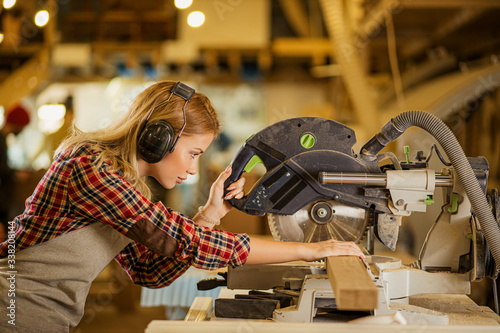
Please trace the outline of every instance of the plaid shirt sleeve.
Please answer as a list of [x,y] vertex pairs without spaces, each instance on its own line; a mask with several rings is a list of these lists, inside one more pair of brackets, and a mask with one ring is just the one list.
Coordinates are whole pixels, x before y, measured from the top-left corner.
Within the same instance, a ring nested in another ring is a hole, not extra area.
[[[198,268],[205,269],[214,269],[227,266],[238,266],[243,264],[248,254],[249,248],[249,239],[247,235],[243,234],[234,235],[233,254],[226,257],[218,257],[218,253],[223,252],[227,254],[227,250],[223,250],[220,246],[213,246],[211,238],[215,235],[204,235],[200,241],[201,246],[197,245],[190,246],[181,250],[183,254],[179,256],[168,257],[161,255],[141,244],[135,242],[130,244],[115,258],[120,265],[126,270],[128,274],[135,283],[150,288],[159,288],[168,286],[179,277],[192,265]],[[212,231],[211,234],[221,234],[221,231]]]
[[238,266],[245,263],[250,249],[249,237],[244,234],[234,234],[218,230],[211,230],[197,225],[191,220],[159,203],[153,204],[138,192],[118,174],[95,169],[92,164],[83,162],[75,164],[68,182],[68,197],[79,214],[107,224],[134,241],[115,258],[124,268],[135,283],[152,288],[169,285],[191,265],[198,268],[211,270],[227,266]]

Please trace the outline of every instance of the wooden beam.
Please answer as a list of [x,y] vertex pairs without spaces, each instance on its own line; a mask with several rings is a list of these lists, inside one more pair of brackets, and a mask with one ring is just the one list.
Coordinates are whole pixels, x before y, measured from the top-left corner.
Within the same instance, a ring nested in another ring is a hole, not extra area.
[[43,47],[40,51],[29,60],[25,62],[22,66],[18,68],[0,83],[0,105],[4,106],[5,110],[17,103],[24,97],[34,93],[41,85],[45,84],[49,78],[50,74],[49,66],[50,66],[50,47]]
[[468,0],[400,0],[400,5],[404,8],[423,8],[427,9],[432,8],[447,8],[456,9],[468,7],[497,8],[500,6],[500,2],[497,0],[476,0],[472,1]]
[[335,257],[328,257],[326,262],[328,275],[335,297],[337,306],[339,310],[353,310],[366,311],[375,309],[377,305],[378,290],[367,271],[366,267],[360,258],[352,256],[339,256]]
[[289,57],[312,56],[321,56],[325,57],[334,55],[334,49],[331,40],[324,38],[275,38],[271,45],[271,49],[274,55],[278,56]]
[[91,44],[94,52],[99,52],[112,53],[128,51],[141,52],[150,52],[154,51],[159,50],[161,46],[160,42],[129,42],[125,43],[108,41],[110,42],[95,42]]
[[309,20],[303,3],[297,0],[280,0],[280,4],[289,24],[299,37],[309,37],[311,36]]
[[483,8],[463,8],[455,13],[452,17],[442,21],[439,25],[433,32],[433,33],[419,40],[415,40],[405,48],[401,50],[401,54],[405,57],[414,57],[424,52],[428,49],[437,44],[442,40],[459,30],[471,22],[475,21],[479,17],[487,10]]

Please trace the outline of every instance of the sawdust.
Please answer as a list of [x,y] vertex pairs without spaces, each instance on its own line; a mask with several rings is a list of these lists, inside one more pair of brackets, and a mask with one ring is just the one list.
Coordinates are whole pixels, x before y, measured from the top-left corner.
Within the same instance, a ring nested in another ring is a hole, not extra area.
[[409,299],[410,306],[420,307],[422,309],[435,311],[443,313],[448,316],[450,325],[500,325],[500,317],[495,314],[492,310],[487,307],[478,306],[477,304],[466,295],[429,294],[414,296]]
[[391,302],[389,308],[392,310],[403,310],[411,312],[415,312],[419,313],[435,315],[443,315],[443,313],[425,308],[413,305],[403,303],[395,302]]
[[420,269],[409,266],[403,265],[399,268],[391,269],[385,269],[382,271],[388,272],[399,271],[403,270],[412,271],[421,271]]

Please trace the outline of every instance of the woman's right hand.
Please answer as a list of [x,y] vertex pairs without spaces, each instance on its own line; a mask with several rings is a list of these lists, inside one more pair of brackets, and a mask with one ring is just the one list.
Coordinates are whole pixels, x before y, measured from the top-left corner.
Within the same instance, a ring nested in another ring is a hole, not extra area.
[[365,256],[359,247],[353,242],[349,242],[339,241],[331,239],[325,241],[314,243],[304,243],[305,246],[307,246],[307,250],[304,252],[305,256],[304,261],[311,261],[320,260],[330,256],[338,256],[347,255],[356,256],[360,258],[365,258]]

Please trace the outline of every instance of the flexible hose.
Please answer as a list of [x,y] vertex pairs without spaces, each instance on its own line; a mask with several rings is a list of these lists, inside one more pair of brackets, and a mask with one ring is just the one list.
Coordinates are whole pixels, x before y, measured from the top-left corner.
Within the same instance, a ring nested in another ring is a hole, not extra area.
[[347,18],[344,1],[342,0],[320,0],[320,3],[324,17],[326,27],[331,38],[335,52],[335,58],[340,66],[343,80],[354,107],[354,111],[358,120],[368,133],[378,127],[377,111],[375,104],[372,100],[370,92],[367,84],[367,80],[359,54],[367,46],[359,44],[352,36],[351,27]]
[[385,125],[379,133],[362,148],[362,154],[369,156],[381,150],[388,142],[393,141],[407,129],[412,126],[420,127],[430,133],[442,146],[450,160],[457,174],[459,182],[465,191],[471,203],[474,212],[479,221],[480,226],[483,232],[496,264],[497,268],[500,269],[500,230],[498,226],[485,196],[462,148],[452,131],[437,117],[429,113],[421,111],[408,111],[400,114]]

